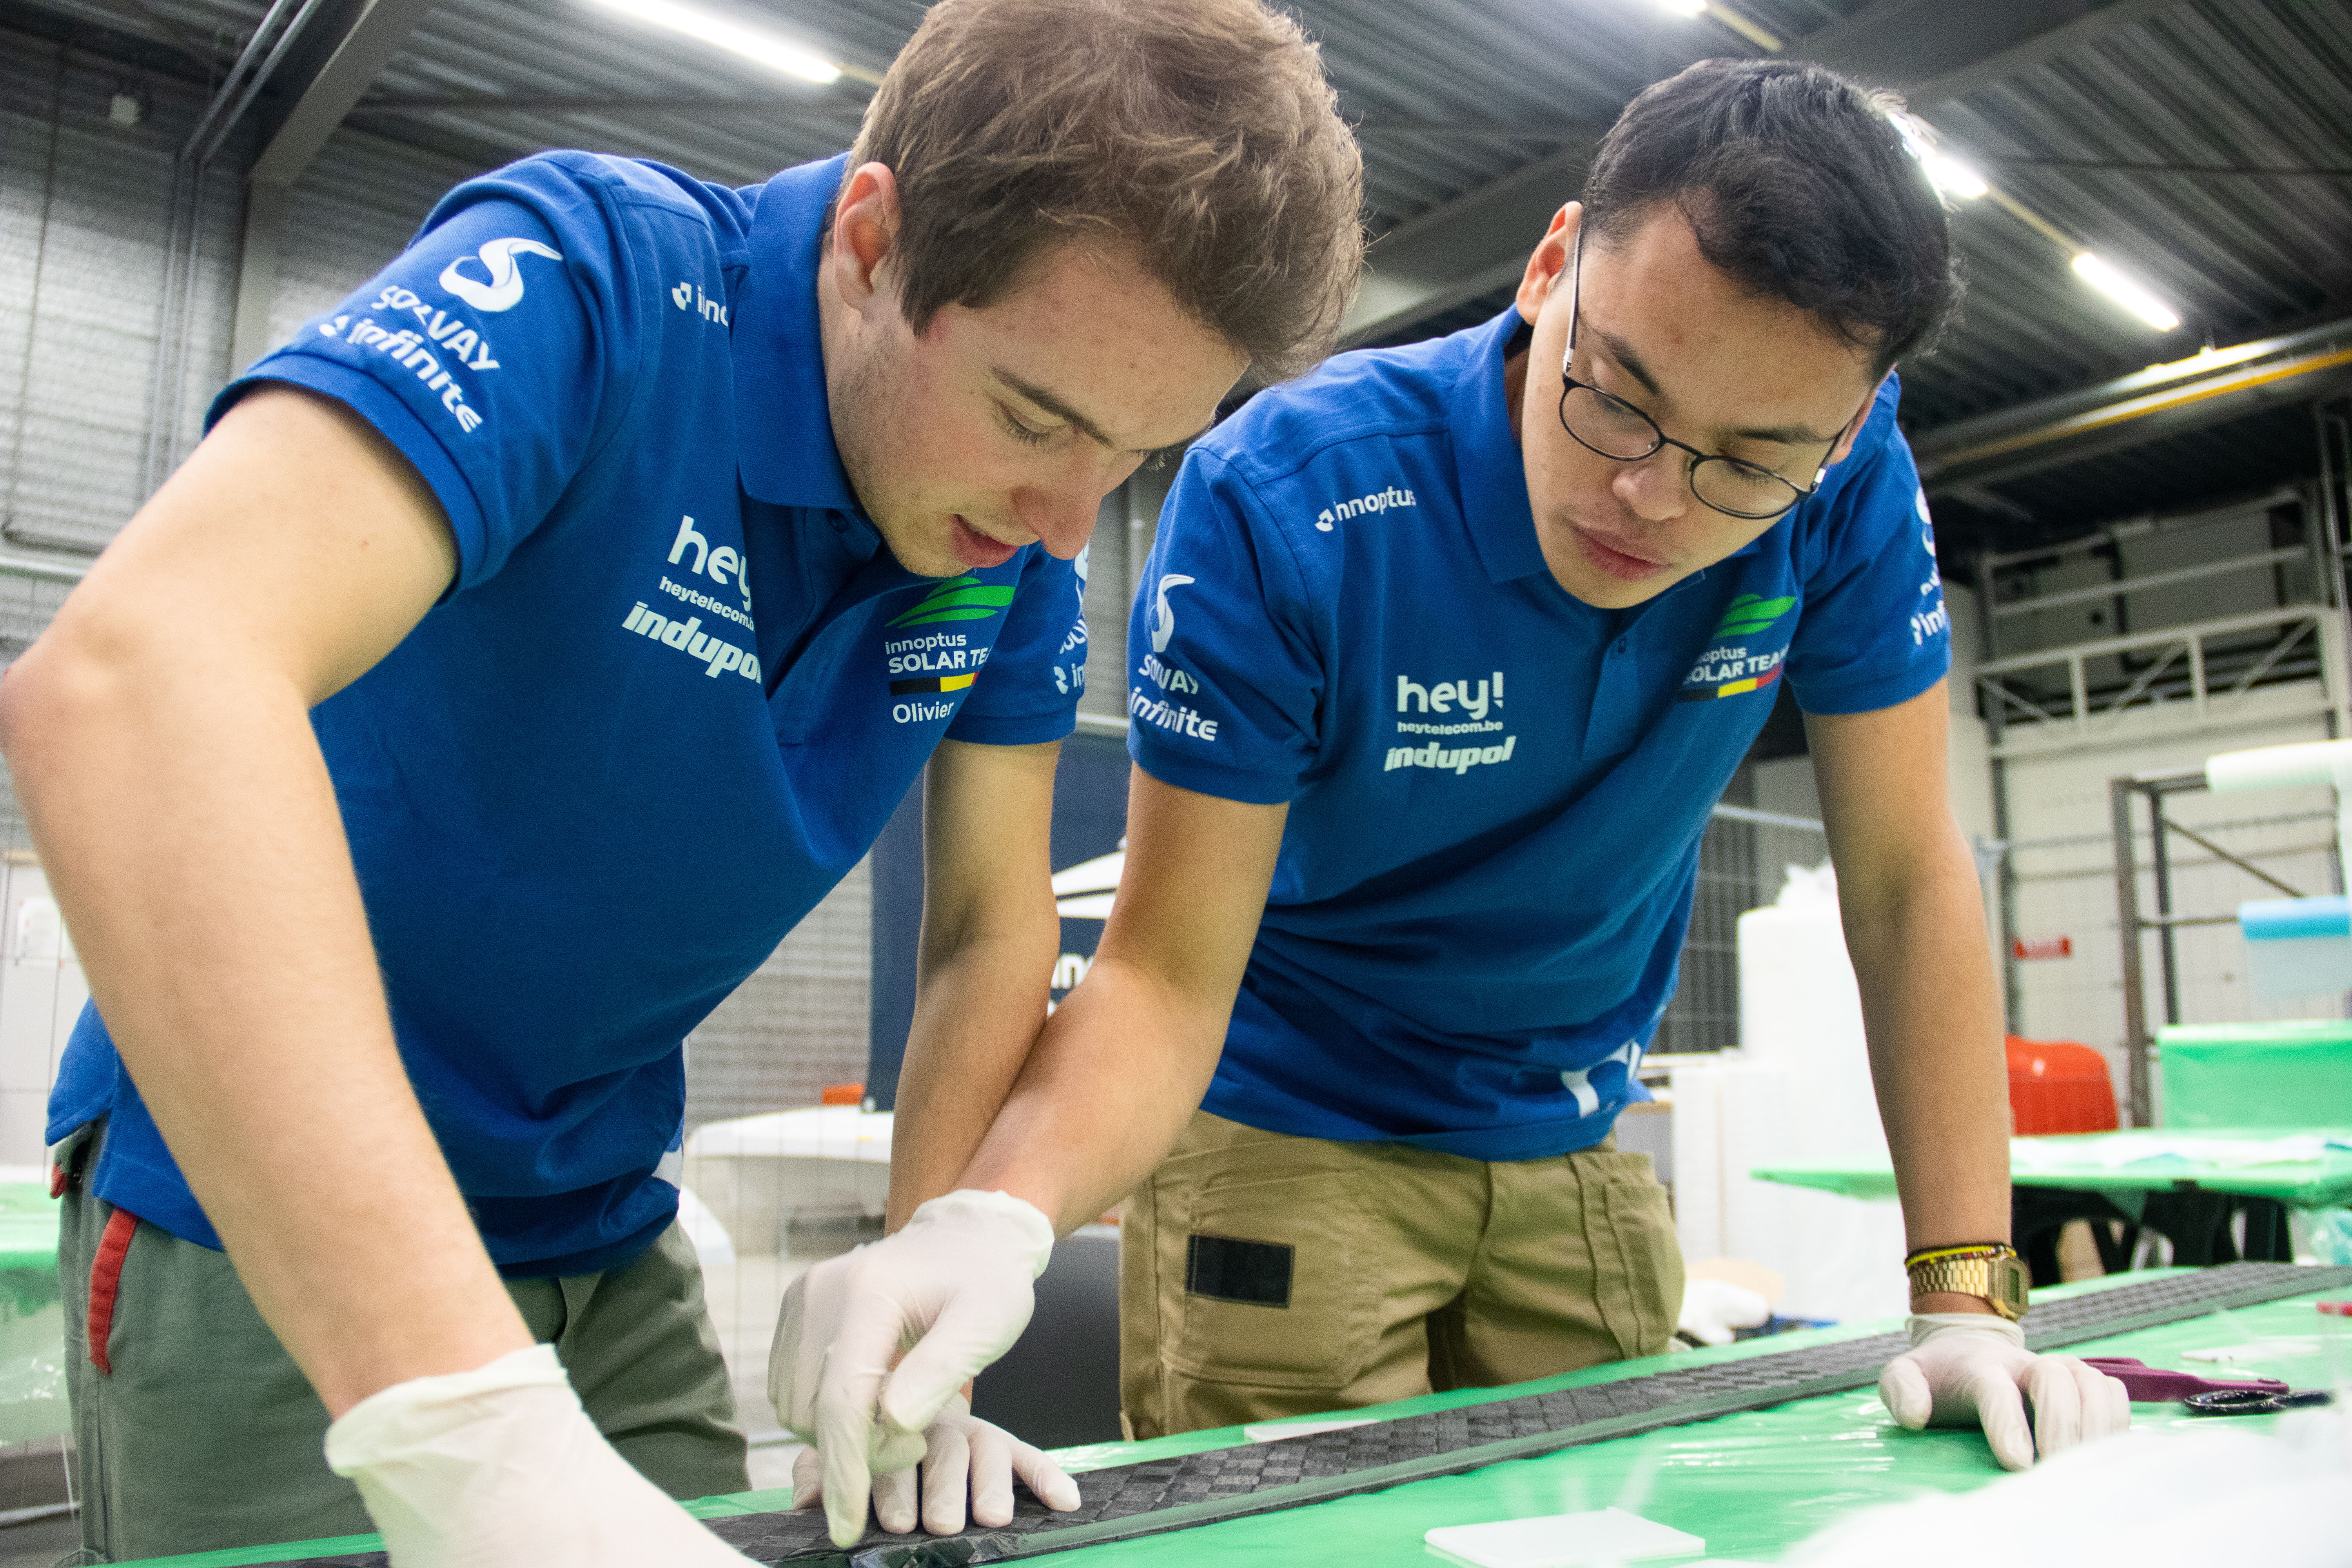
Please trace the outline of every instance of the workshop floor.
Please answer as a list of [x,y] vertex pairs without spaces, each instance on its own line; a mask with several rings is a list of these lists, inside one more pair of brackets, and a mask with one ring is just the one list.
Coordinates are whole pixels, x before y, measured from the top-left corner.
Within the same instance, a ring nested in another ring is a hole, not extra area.
[[0,1530],[0,1568],[47,1568],[58,1558],[78,1549],[80,1543],[79,1519],[71,1515],[63,1515]]

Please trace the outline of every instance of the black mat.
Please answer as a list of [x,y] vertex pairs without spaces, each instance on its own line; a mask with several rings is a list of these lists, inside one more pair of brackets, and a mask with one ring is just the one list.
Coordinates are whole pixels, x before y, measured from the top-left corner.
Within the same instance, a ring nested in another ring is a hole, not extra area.
[[[711,1531],[758,1562],[803,1568],[950,1568],[1089,1545],[1344,1496],[1552,1450],[1873,1384],[1885,1363],[1908,1347],[1902,1334],[1885,1334],[1631,1377],[1574,1389],[1521,1396],[1337,1431],[1099,1470],[1077,1476],[1082,1505],[1075,1513],[1052,1513],[1022,1490],[1010,1525],[953,1537],[896,1536],[875,1531],[845,1552],[830,1545],[821,1510],[737,1516],[709,1521]],[[2024,1320],[2029,1344],[2050,1349],[2285,1297],[2352,1286],[2352,1268],[2304,1268],[2276,1263],[2239,1263],[2043,1302]],[[293,1568],[385,1568],[382,1552],[306,1560]]]

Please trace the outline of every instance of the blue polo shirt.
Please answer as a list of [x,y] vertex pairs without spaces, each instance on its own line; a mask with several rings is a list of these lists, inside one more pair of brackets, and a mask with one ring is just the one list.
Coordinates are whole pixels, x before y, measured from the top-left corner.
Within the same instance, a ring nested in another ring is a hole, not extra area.
[[[346,826],[405,1068],[495,1260],[511,1276],[583,1272],[625,1262],[671,1223],[684,1101],[683,1039],[860,858],[941,738],[1008,744],[1053,741],[1070,731],[1083,647],[1076,572],[1033,544],[997,568],[940,581],[902,570],[859,510],[832,440],[814,298],[821,226],[845,161],[808,164],[738,192],[646,163],[559,153],[528,160],[451,192],[402,258],[223,393],[215,416],[257,384],[286,382],[340,400],[396,445],[437,495],[457,544],[457,576],[447,595],[385,659],[312,714]],[[92,1011],[73,1034],[51,1104],[51,1142],[101,1113],[111,1118],[93,1190],[184,1238],[219,1245]]]
[[1487,325],[1405,348],[1343,354],[1307,379],[1262,393],[1191,450],[1165,505],[1130,627],[1130,752],[1160,781],[1223,799],[1289,805],[1273,886],[1204,1110],[1266,1131],[1337,1140],[1390,1140],[1491,1161],[1545,1157],[1593,1144],[1639,1089],[1633,1072],[1673,991],[1707,817],[1787,681],[1808,712],[1848,713],[1890,707],[1927,690],[1947,672],[1949,639],[1926,506],[1888,384],[1823,488],[1742,551],[1630,610],[1595,609],[1560,589],[1543,562],[1505,400],[1504,363],[1522,324],[1515,308]]

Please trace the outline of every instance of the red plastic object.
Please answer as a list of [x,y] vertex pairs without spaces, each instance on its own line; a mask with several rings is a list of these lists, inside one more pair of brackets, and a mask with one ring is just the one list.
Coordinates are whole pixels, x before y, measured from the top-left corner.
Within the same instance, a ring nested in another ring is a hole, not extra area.
[[2042,1042],[2008,1035],[2005,1039],[2014,1133],[2022,1135],[2103,1131],[2117,1129],[2118,1120],[2113,1087],[2105,1059],[2097,1051],[2076,1042]]
[[820,1103],[824,1106],[861,1106],[865,1098],[865,1085],[861,1082],[829,1085],[822,1090]]
[[2318,1311],[2325,1314],[2352,1317],[2352,1301],[2322,1301],[2315,1304]]

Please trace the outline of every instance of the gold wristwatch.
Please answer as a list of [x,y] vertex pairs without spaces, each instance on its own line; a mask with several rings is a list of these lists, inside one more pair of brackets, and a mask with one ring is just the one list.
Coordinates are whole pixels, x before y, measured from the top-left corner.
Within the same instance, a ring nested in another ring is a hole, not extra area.
[[2003,1319],[2013,1322],[2021,1320],[2028,1308],[2030,1272],[2014,1249],[2005,1244],[1985,1243],[1928,1248],[1912,1254],[1905,1259],[1913,1298],[1932,1293],[1953,1293],[1982,1299]]

